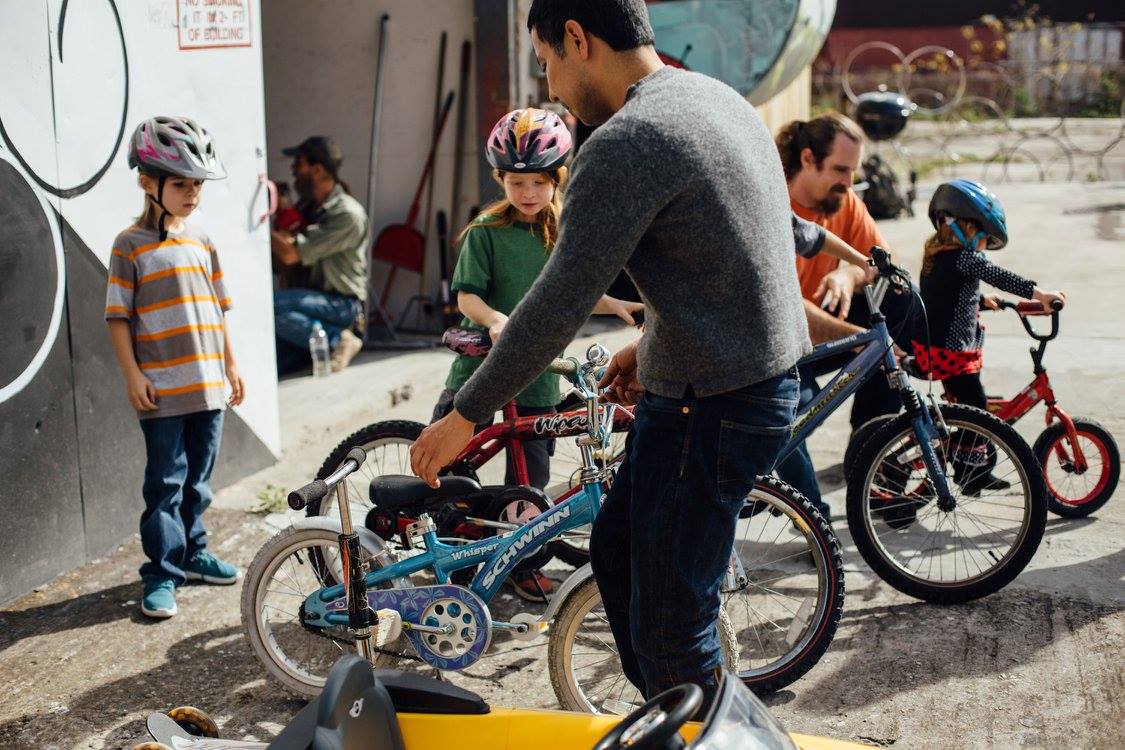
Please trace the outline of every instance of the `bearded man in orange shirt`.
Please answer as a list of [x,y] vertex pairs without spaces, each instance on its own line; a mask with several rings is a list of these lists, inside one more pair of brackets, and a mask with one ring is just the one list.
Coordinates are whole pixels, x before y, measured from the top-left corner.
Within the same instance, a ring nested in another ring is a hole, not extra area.
[[[821,225],[867,256],[873,244],[889,249],[861,198],[852,189],[855,174],[863,159],[864,135],[857,124],[841,114],[831,113],[806,121],[792,121],[782,128],[776,137],[793,211],[803,218]],[[869,310],[862,289],[866,281],[862,269],[822,253],[810,258],[797,257],[796,265],[811,338],[814,344],[840,339],[868,328]],[[897,394],[890,389],[884,377],[875,376],[856,392],[851,414],[852,431],[871,419],[898,411],[901,405]],[[828,519],[828,506],[823,502],[811,458],[803,443],[776,468],[779,476],[805,494]],[[909,348],[914,325],[915,299],[913,295],[888,293],[881,307],[897,344]],[[813,398],[818,389],[815,378],[842,367],[847,357],[826,359],[800,368],[802,406]]]

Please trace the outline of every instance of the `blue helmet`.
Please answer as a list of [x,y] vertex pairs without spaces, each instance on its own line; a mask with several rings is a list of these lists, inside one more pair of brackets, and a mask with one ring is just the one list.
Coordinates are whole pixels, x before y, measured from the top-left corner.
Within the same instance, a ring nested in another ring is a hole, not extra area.
[[950,224],[954,233],[966,247],[975,247],[977,237],[984,235],[987,239],[987,248],[994,250],[1002,248],[1008,243],[1005,211],[998,198],[982,184],[964,179],[957,179],[942,184],[935,190],[929,205],[929,217],[936,230],[953,219],[968,219],[976,223],[981,229],[974,238],[967,238],[956,224]]

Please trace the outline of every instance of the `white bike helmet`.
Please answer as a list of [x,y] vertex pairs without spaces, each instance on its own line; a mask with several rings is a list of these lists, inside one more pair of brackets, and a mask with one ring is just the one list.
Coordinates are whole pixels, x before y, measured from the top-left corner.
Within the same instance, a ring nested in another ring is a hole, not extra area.
[[135,130],[129,144],[128,161],[130,168],[137,168],[142,172],[159,176],[175,176],[190,179],[208,180],[226,178],[226,172],[217,154],[212,136],[201,126],[190,118],[182,117],[157,116],[142,121]]

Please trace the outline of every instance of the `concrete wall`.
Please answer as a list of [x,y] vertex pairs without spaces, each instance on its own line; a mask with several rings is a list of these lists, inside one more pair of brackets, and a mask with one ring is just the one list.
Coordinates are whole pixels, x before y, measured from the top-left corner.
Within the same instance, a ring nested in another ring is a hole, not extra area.
[[[206,185],[196,220],[216,241],[235,308],[228,320],[234,349],[247,385],[246,403],[228,413],[222,455],[214,483],[218,486],[272,462],[280,447],[272,335],[272,298],[266,229],[251,222],[265,207],[258,188],[265,152],[257,2],[225,7],[228,21],[212,24],[192,0],[140,0],[67,3],[62,0],[8,0],[0,8],[0,146],[0,352],[0,510],[9,521],[0,528],[0,602],[108,550],[135,531],[143,505],[139,493],[145,454],[135,414],[129,405],[103,323],[107,263],[115,236],[140,210],[143,198],[125,158],[125,140],[140,119],[157,114],[187,114],[201,121],[215,136],[230,179]],[[221,39],[193,37],[192,31],[225,26]]]
[[785,124],[795,119],[807,120],[810,116],[811,94],[811,68],[805,68],[787,87],[766,102],[758,106],[758,111],[763,118],[770,132],[774,134]]
[[[376,168],[374,230],[403,221],[419,181],[430,142],[437,73],[439,38],[443,29],[449,33],[443,89],[456,89],[462,41],[473,38],[473,0],[269,0],[262,8],[263,48],[269,174],[276,180],[289,180],[289,160],[281,155],[281,147],[298,143],[309,134],[331,134],[341,147],[345,159],[341,175],[359,201],[366,206],[379,21],[383,13],[389,14],[387,66]],[[470,206],[476,202],[475,63],[469,86],[462,205],[457,208],[452,225],[458,229],[465,223]],[[439,146],[436,163],[435,206],[451,211],[456,101]],[[399,273],[389,309],[395,315],[409,296],[418,292],[418,276]],[[430,232],[424,293],[435,295],[439,284],[436,239]],[[373,288],[381,291],[388,268],[378,262],[373,269]],[[423,231],[424,213],[417,227]]]

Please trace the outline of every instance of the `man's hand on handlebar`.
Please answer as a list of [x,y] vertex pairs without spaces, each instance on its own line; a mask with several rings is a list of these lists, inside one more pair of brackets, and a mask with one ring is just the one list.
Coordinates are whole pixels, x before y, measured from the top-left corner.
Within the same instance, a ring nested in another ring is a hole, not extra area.
[[605,389],[600,400],[626,405],[635,404],[637,400],[645,390],[637,378],[637,350],[638,342],[635,341],[620,349],[612,358],[598,386]]
[[836,315],[840,319],[845,319],[849,313],[857,280],[851,266],[844,266],[824,275],[813,296],[813,301],[819,304],[821,308]]

